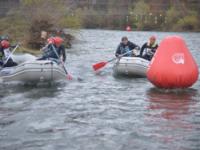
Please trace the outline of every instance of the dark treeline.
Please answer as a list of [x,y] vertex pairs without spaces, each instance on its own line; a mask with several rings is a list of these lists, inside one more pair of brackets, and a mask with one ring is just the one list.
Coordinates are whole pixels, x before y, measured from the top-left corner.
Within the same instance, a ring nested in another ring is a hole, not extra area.
[[130,25],[134,30],[151,30],[174,31],[199,31],[199,27],[200,23],[199,22],[200,18],[199,14],[200,6],[200,1],[196,0],[122,0],[95,0],[91,1],[86,1],[79,4],[78,7],[82,8],[84,14],[86,19],[83,20],[83,27],[88,28],[97,28],[120,29],[124,29],[126,25]]
[[[151,30],[174,31],[199,31],[200,25],[199,21],[200,19],[200,0],[2,0],[5,4],[12,6],[12,1],[14,4],[14,6],[19,5],[23,7],[25,6],[30,9],[25,12],[30,13],[35,10],[40,11],[43,16],[46,15],[49,19],[49,16],[56,16],[60,13],[58,18],[61,19],[59,23],[69,28],[75,28],[79,27],[84,28],[98,28],[119,29],[123,30],[128,24],[135,30]],[[50,15],[47,16],[45,10],[49,11]],[[3,12],[3,2],[0,8]],[[21,9],[22,14],[24,13],[24,9]],[[32,8],[30,7],[38,7],[38,9]],[[60,9],[58,4],[60,4]],[[44,11],[44,13],[41,12]]]

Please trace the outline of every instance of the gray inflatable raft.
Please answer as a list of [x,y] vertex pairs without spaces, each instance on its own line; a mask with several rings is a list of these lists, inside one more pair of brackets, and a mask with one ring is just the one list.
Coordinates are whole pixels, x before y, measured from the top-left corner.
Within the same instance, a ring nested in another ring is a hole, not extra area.
[[39,61],[36,60],[34,61],[25,62],[15,67],[10,67],[1,69],[0,72],[0,79],[2,82],[6,82],[15,81],[31,83],[34,82],[48,82],[61,80],[66,78],[66,75],[62,67],[60,66],[56,63],[52,61],[47,60],[43,60]]
[[37,59],[35,56],[27,53],[25,54],[15,54],[10,57],[14,60],[12,61],[16,62],[18,64],[25,63],[23,62],[29,61],[33,61]]
[[150,62],[149,61],[139,57],[123,57],[119,60],[117,60],[117,61],[114,65],[113,69],[114,71],[114,75],[124,75],[132,77],[146,77],[146,73]]

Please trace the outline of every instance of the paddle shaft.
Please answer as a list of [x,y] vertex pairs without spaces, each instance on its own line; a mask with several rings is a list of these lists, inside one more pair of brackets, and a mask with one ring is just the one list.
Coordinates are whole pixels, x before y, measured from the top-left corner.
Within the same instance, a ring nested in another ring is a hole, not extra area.
[[64,64],[64,63],[60,58],[54,46],[53,45],[52,43],[51,45],[52,47],[54,52],[59,60],[61,61],[62,65],[63,68],[66,74],[68,74],[68,72]]
[[14,49],[7,58],[3,65],[4,66],[8,61],[11,57],[12,55],[19,46],[19,45],[18,43]]
[[129,53],[133,51],[132,49],[131,51],[129,51],[123,54],[118,57],[116,57],[107,61],[101,62],[93,65],[93,69],[96,71],[102,68],[108,64],[109,63],[117,59],[119,59]]
[[129,53],[133,51],[134,50],[131,50],[123,54],[118,57],[116,57],[112,59],[107,61],[108,63],[113,61],[117,59],[119,59]]

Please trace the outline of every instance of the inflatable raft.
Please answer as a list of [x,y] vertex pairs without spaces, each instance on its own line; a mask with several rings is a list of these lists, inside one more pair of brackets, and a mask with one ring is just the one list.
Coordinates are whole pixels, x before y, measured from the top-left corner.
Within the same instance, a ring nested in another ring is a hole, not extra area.
[[36,57],[30,54],[26,54],[28,53],[24,54],[15,54],[10,57],[14,60],[12,61],[16,62],[18,64],[25,63],[23,62],[29,61],[33,61],[37,59]]
[[4,82],[16,81],[29,83],[38,82],[49,82],[61,80],[66,78],[66,75],[62,67],[60,66],[56,63],[52,61],[46,60],[39,60],[41,61],[34,60],[36,61],[25,62],[15,67],[10,67],[1,69],[0,72],[0,79],[3,83]]
[[124,75],[132,77],[146,77],[146,75],[147,69],[149,65],[149,61],[139,57],[122,57],[121,59],[117,60],[117,61],[114,65],[113,69],[114,71],[114,75]]

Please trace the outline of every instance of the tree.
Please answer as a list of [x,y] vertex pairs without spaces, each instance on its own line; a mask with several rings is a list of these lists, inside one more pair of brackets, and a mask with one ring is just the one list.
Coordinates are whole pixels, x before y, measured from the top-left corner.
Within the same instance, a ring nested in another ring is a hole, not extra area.
[[166,23],[164,28],[165,30],[178,31],[185,31],[198,30],[199,23],[198,16],[197,12],[192,10],[190,10],[185,8],[185,12],[183,14],[182,10],[178,9],[173,6],[166,12],[167,23]]
[[146,22],[147,24],[147,18],[148,20],[147,16],[149,15],[150,11],[150,6],[146,3],[143,1],[139,1],[131,8],[129,8],[131,23],[136,26],[138,30],[141,30],[147,27]]
[[32,48],[37,49],[39,49],[43,40],[39,37],[41,37],[41,31],[45,31],[49,33],[53,33],[54,31],[58,29],[59,30],[65,28],[79,28],[81,25],[80,12],[78,11],[72,11],[68,5],[68,1],[64,0],[21,0],[21,4],[20,9],[11,13],[15,17],[17,13],[26,23],[27,27],[23,29],[25,34],[26,32],[25,44]]

